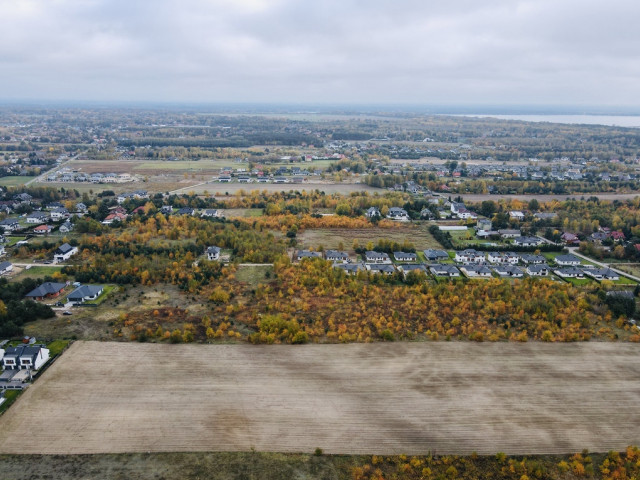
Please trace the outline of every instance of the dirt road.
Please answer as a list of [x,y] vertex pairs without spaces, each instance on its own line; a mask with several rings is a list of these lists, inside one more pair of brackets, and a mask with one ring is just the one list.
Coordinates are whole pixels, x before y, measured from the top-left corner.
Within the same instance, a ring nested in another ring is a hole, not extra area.
[[312,452],[318,446],[328,453],[424,454],[428,452],[465,454],[522,453],[526,454],[618,450],[640,442],[640,392],[639,345],[624,343],[542,344],[489,343],[475,344],[458,342],[285,346],[216,345],[169,345],[122,343],[76,342],[0,419],[0,453],[38,453],[42,454],[193,451],[250,451]]

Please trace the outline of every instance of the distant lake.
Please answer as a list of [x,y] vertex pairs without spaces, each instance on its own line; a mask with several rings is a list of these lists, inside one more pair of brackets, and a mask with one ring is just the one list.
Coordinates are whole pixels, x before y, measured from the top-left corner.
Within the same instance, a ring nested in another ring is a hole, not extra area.
[[516,120],[534,122],[544,122],[566,124],[582,124],[640,128],[640,116],[577,115],[516,115],[480,114],[458,114],[453,116],[475,117],[482,118],[494,118],[508,120]]

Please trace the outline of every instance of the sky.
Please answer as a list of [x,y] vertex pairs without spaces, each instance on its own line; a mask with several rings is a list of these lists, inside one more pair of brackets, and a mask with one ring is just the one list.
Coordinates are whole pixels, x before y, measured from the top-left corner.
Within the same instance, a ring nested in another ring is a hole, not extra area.
[[640,2],[633,0],[232,0],[0,0],[0,100],[145,102],[335,104],[476,105],[555,105],[640,106]]

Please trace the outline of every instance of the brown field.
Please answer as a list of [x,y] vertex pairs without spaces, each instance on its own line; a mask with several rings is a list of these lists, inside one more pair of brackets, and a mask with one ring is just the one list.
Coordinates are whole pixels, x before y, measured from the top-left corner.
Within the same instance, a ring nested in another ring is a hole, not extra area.
[[217,345],[188,345],[76,342],[0,419],[0,453],[74,454],[93,453],[199,451],[250,451],[311,452],[318,446],[328,453],[422,454],[426,453],[491,454],[499,451],[531,454],[617,450],[640,442],[640,371],[637,367],[638,345],[624,343],[528,344],[412,343],[287,346]]
[[[568,198],[577,199],[584,198],[586,199],[593,196],[597,197],[601,200],[610,201],[618,200],[623,201],[635,198],[640,195],[640,192],[636,193],[625,194],[621,193],[595,193],[573,194],[555,195],[551,194],[545,195],[513,194],[461,194],[464,201],[471,202],[481,202],[487,200],[491,200],[498,201],[502,199],[514,199],[527,202],[533,199],[535,199],[542,203],[549,202],[554,200],[563,201]],[[451,196],[457,195],[452,194]]]
[[429,248],[443,248],[428,231],[428,224],[406,224],[408,225],[393,229],[385,228],[341,229],[320,228],[316,229],[307,229],[298,234],[299,246],[316,248],[321,245],[328,249],[336,249],[341,241],[346,251],[352,251],[353,241],[357,239],[360,245],[364,247],[371,240],[374,244],[381,239],[402,243],[405,239],[414,244],[415,248],[419,251]]

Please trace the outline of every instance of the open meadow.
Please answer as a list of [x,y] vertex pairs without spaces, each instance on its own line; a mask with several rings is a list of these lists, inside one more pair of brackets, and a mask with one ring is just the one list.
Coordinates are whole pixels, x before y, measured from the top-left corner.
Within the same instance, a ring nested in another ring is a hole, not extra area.
[[327,453],[425,454],[429,452],[464,454],[524,453],[533,454],[618,450],[640,441],[638,401],[640,394],[640,372],[637,367],[638,347],[634,344],[600,343],[561,344],[535,343],[415,343],[285,346],[214,345],[168,345],[124,343],[77,342],[35,382],[0,420],[0,453],[67,454],[137,452],[248,451],[312,452],[318,447]]

